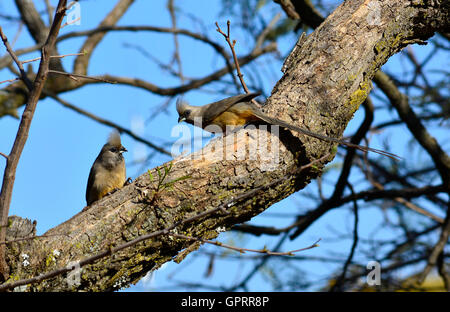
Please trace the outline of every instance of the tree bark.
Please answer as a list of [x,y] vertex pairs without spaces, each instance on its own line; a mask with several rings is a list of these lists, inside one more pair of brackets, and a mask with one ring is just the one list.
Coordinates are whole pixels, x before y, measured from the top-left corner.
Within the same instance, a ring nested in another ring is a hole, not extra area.
[[[288,178],[272,187],[255,192],[253,196],[237,200],[226,208],[227,213],[221,210],[215,213],[178,226],[175,232],[204,239],[214,239],[222,229],[249,220],[273,204],[301,189],[320,174],[325,163],[332,160],[332,156],[298,174],[292,174],[300,167],[336,151],[333,144],[281,130],[279,136],[270,136],[274,143],[279,142],[279,165],[268,168],[260,150],[257,159],[238,160],[238,154],[265,131],[254,129],[227,145],[234,153],[236,160],[224,160],[221,149],[212,150],[211,146],[227,141],[221,138],[209,143],[204,149],[191,155],[174,159],[166,182],[179,180],[163,188],[159,187],[157,170],[141,175],[132,184],[101,200],[46,233],[45,237],[8,244],[7,255],[11,271],[10,281],[28,278],[66,266],[71,261],[76,261],[133,240],[140,236],[166,228],[177,222],[234,200],[249,191],[269,184],[283,177]],[[436,32],[448,27],[448,1],[415,1],[397,0],[375,1],[349,0],[340,5],[303,43],[292,51],[284,75],[274,87],[265,107],[266,113],[296,125],[327,136],[341,137],[346,126],[371,89],[371,79],[388,58],[410,43],[421,43]],[[65,274],[27,286],[27,291],[45,291],[82,290],[97,291],[114,290],[136,282],[151,270],[155,270],[178,255],[177,260],[198,248],[199,243],[174,238],[169,235],[160,235],[114,253],[82,268],[80,284],[69,288]],[[23,260],[23,254],[28,255],[26,266]]]

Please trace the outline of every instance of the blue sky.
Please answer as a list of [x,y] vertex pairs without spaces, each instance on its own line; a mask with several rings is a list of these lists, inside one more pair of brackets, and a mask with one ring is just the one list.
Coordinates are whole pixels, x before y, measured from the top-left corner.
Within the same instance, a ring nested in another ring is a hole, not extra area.
[[[85,205],[85,189],[90,168],[101,147],[105,142],[111,129],[63,107],[51,99],[46,99],[39,102],[32,124],[29,137],[18,167],[10,213],[37,220],[38,235],[61,223],[80,211]],[[139,89],[119,85],[93,84],[73,92],[62,94],[62,98],[83,109],[128,128],[157,144],[162,145],[177,140],[169,135],[177,122],[177,115],[173,104],[167,111],[151,121],[147,120],[163,102],[164,98]],[[106,36],[94,53],[89,66],[89,75],[110,74],[141,78],[165,87],[180,84],[178,80],[164,73],[152,62],[136,51],[132,51],[123,44],[134,45],[139,44],[154,56],[167,63],[171,60],[173,49],[173,37],[165,34],[118,32]],[[207,264],[207,258],[201,258],[194,252],[179,265],[170,263],[150,277],[128,289],[132,291],[155,290],[169,290],[174,281],[201,281],[207,284],[216,284],[231,285],[252,268],[246,261],[217,260],[214,275],[207,280],[203,277]],[[331,212],[310,227],[301,237],[284,245],[283,250],[298,249],[309,245],[322,237],[321,246],[300,255],[325,256],[349,250],[352,242],[348,239],[336,239],[337,233],[352,233],[353,217],[350,209],[340,209]],[[223,66],[222,60],[215,55],[213,50],[201,43],[179,36],[184,74],[189,77],[200,77]],[[165,7],[166,1],[142,1],[136,1],[118,24],[123,25],[150,25],[170,27],[170,18]],[[280,218],[276,214],[294,214],[314,207],[312,202],[294,195],[268,208],[266,212],[252,219],[253,224],[281,227],[289,224],[293,220]],[[227,17],[220,16],[220,0],[186,0],[181,3],[183,10],[201,18],[207,25],[209,38],[225,46],[223,39],[215,30],[214,22],[219,21],[224,28]],[[128,176],[134,178],[154,167],[170,160],[166,155],[156,154],[146,166],[132,165],[134,161],[151,152],[147,147],[123,134],[122,143],[130,151],[126,155]],[[117,1],[81,1],[81,24],[64,27],[60,34],[94,28]],[[385,233],[374,228],[384,217],[378,208],[366,208],[359,224],[360,236],[385,235],[395,236],[400,233]],[[219,235],[220,242],[233,242],[240,246],[254,248],[273,247],[277,242],[264,236],[260,238],[226,233]],[[397,154],[404,157],[407,146],[404,128],[399,127],[393,136],[374,135],[370,147],[381,148],[386,139]],[[6,153],[10,151],[19,121],[11,117],[2,117],[0,121],[0,151]],[[187,101],[198,105],[219,99],[222,94],[214,94],[214,86],[205,86],[209,93],[193,91],[183,96]],[[342,264],[303,262],[302,269],[320,279]],[[400,54],[393,57],[383,69],[396,73],[409,69],[404,57]],[[66,40],[59,47],[60,54],[78,52],[84,38]],[[232,35],[237,40],[238,55],[244,55],[253,45],[240,33],[235,31]],[[250,291],[271,291],[269,280],[258,276],[252,280]],[[198,31],[202,29],[187,18],[187,14],[178,18],[178,27]],[[283,56],[297,40],[294,36],[286,36],[279,44]],[[356,130],[363,117],[363,112],[357,112],[345,133],[350,134]],[[0,11],[13,15],[18,15],[12,1],[1,2]],[[24,29],[14,48],[29,47],[31,40]],[[6,34],[11,40],[17,32],[17,24],[10,23],[2,25]],[[268,93],[282,73],[275,70],[266,83]],[[429,46],[413,48],[419,59],[424,57],[431,51]],[[431,131],[442,142],[447,136],[445,130],[435,126]],[[390,110],[376,115],[375,125],[395,114]],[[332,172],[324,177],[324,184],[332,185],[338,175]],[[423,153],[418,149],[407,155],[412,159],[423,159]],[[73,58],[67,57],[62,60],[68,70],[72,67]],[[0,80],[13,78],[10,72],[3,70],[0,74]],[[219,252],[215,246],[204,246],[201,251]],[[314,182],[301,192],[315,192],[316,186]],[[24,60],[39,56],[36,52],[20,57]],[[4,168],[4,162],[0,157],[0,173]],[[333,189],[326,185],[323,192],[328,193]],[[356,188],[361,189],[367,185],[362,181]],[[448,63],[442,54],[442,63]],[[273,68],[281,68],[281,62]],[[340,165],[336,161],[329,165]],[[40,7],[45,1],[38,1]],[[241,257],[253,256],[247,253]]]

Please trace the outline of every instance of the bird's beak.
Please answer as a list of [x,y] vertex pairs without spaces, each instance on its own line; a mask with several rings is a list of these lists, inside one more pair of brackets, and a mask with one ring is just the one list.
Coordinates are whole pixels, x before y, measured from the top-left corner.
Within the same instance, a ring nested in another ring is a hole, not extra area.
[[124,147],[122,145],[122,148],[120,150],[121,153],[126,152],[128,152],[128,150]]
[[178,123],[185,121],[187,119],[185,117],[181,117],[181,115],[178,119]]

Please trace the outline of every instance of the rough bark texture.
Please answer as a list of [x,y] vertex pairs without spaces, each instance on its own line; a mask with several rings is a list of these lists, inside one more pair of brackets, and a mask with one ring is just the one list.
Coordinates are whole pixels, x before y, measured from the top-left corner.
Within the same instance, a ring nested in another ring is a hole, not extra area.
[[[8,260],[11,267],[10,281],[27,278],[65,266],[69,261],[80,260],[88,256],[131,240],[141,235],[165,228],[176,222],[227,202],[239,195],[292,173],[298,167],[323,156],[333,150],[334,145],[307,137],[299,136],[280,130],[279,155],[280,163],[276,167],[267,169],[262,158],[255,160],[223,160],[221,150],[211,150],[210,146],[223,140],[216,140],[194,155],[204,154],[202,159],[192,159],[191,155],[175,159],[167,181],[186,176],[190,177],[174,184],[172,188],[166,188],[155,193],[158,177],[155,169],[153,182],[147,172],[121,190],[101,200],[64,223],[48,231],[45,237],[33,240],[17,242],[8,245]],[[420,42],[444,27],[448,20],[448,1],[410,1],[400,0],[378,1],[380,12],[377,23],[373,23],[371,1],[351,0],[345,2],[294,51],[284,75],[274,88],[265,108],[267,113],[312,131],[330,136],[340,137],[354,113],[370,91],[372,77],[387,59],[411,42]],[[145,241],[99,260],[94,264],[83,267],[80,285],[71,289],[96,291],[113,290],[137,281],[149,271],[154,270],[190,246],[183,255],[196,249],[198,244],[164,235]],[[252,197],[235,203],[228,208],[229,214],[221,212],[197,220],[176,229],[178,233],[208,239],[217,237],[219,227],[227,228],[250,219],[268,207],[302,188],[312,179],[321,173],[322,164],[310,169]],[[66,276],[59,276],[27,287],[27,290],[44,291],[68,290]],[[246,144],[258,136],[261,130],[250,130],[248,134],[227,145],[238,154]],[[27,253],[29,263],[25,267],[21,257]]]

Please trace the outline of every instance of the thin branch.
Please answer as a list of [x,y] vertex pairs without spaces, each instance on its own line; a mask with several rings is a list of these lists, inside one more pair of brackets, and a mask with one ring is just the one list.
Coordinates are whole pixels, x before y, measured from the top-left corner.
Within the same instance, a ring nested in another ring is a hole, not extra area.
[[234,226],[233,225],[232,230],[238,231],[244,233],[248,233],[257,236],[266,235],[270,235],[277,236],[282,233],[289,231],[292,227],[288,226],[289,227],[277,228],[269,226],[260,226],[248,224],[239,224]]
[[[51,57],[49,58],[63,58],[69,56],[76,56],[83,55],[86,53],[84,52],[80,53],[73,53],[62,55],[49,56]],[[41,57],[38,57],[36,58],[23,61],[22,60],[22,64],[23,64],[36,61],[41,59]]]
[[[393,200],[414,211],[415,212],[425,216],[441,224],[445,223],[443,218],[442,218],[411,202],[402,197],[397,197]],[[368,168],[365,172],[367,179],[375,188],[379,190],[383,190],[385,189],[383,185],[375,180],[370,170]]]
[[[181,83],[183,83],[185,79],[183,75],[182,64],[180,54],[180,50],[179,46],[178,35],[177,34],[173,34],[174,43],[175,51],[174,49],[173,60],[177,63],[178,67],[178,75],[181,81]],[[171,20],[172,28],[175,29],[177,28],[177,24],[175,11],[174,0],[168,0],[167,8],[168,8],[170,14]]]
[[[245,290],[246,284],[265,264],[270,258],[268,255],[263,255],[260,261],[241,281],[241,282],[237,283],[233,286],[228,289],[225,290],[227,291],[235,291],[241,288]],[[285,233],[280,239],[276,245],[274,249],[274,250],[278,250],[282,245],[284,242],[288,237],[288,233]]]
[[439,172],[444,183],[447,187],[448,192],[450,192],[450,158],[440,146],[435,138],[430,135],[409,105],[407,97],[399,91],[388,75],[382,72],[378,71],[374,77],[374,81],[386,95],[389,99],[401,118],[406,124],[411,133],[418,142],[427,152],[433,160]]
[[[336,291],[341,291],[342,289],[342,285],[345,279],[347,272],[349,266],[352,261],[358,242],[359,239],[358,234],[358,224],[359,220],[358,211],[358,205],[356,200],[353,200],[354,223],[353,236],[353,241],[349,255],[347,259],[344,264],[344,266],[342,272],[340,276],[337,280],[336,282],[330,290],[331,292]],[[354,190],[351,184],[349,183],[348,182],[348,186],[352,194],[354,194]]]
[[50,2],[50,0],[45,0],[46,10],[47,8],[48,21],[48,25],[51,25],[53,21],[53,8]]
[[450,210],[448,210],[446,217],[445,222],[442,227],[441,233],[438,241],[431,251],[428,257],[427,264],[421,274],[419,275],[418,280],[419,284],[422,284],[427,276],[430,272],[432,268],[438,264],[438,260],[441,254],[443,253],[446,243],[447,245],[450,234]]
[[251,252],[265,254],[271,256],[291,256],[298,252],[299,252],[315,248],[319,246],[318,244],[321,239],[318,239],[316,242],[309,246],[304,248],[289,251],[285,252],[280,252],[272,251],[265,249],[252,249],[237,247],[219,242],[215,241],[207,240],[200,238],[185,235],[171,232],[167,235],[183,239],[195,241],[202,243],[205,243],[221,247],[240,252],[240,253]]
[[81,20],[81,17],[77,17],[77,18],[71,21],[66,21],[62,26],[61,24],[61,29],[65,27],[75,23]]
[[262,30],[258,37],[257,37],[255,46],[258,48],[262,47],[263,44],[267,36],[274,27],[276,23],[277,23],[281,16],[281,13],[277,13],[279,14],[276,14],[266,27]]
[[230,34],[231,23],[228,19],[227,24],[227,34],[224,33],[219,26],[217,21],[215,24],[217,27],[216,31],[223,35],[230,48],[231,49],[234,61],[235,67],[237,71],[237,75],[245,92],[250,94],[250,92],[243,78],[243,74],[241,72],[238,59],[236,55],[234,47],[236,43],[236,40],[234,40],[231,43]]
[[8,79],[9,80],[0,81],[0,84],[11,82],[13,82],[21,80],[21,78],[17,77],[16,78]]
[[380,199],[384,199],[401,197],[406,198],[411,198],[446,192],[446,187],[443,185],[436,185],[438,186],[413,187],[409,188],[385,190],[372,190],[364,191],[346,196],[338,199],[332,202],[326,202],[322,204],[317,208],[308,212],[304,215],[300,216],[297,221],[293,225],[298,227],[297,231],[291,236],[291,240],[299,235],[314,222],[324,214],[332,209],[354,200],[358,200],[362,199],[366,201],[370,201]]
[[280,5],[285,12],[288,17],[294,20],[300,19],[300,17],[299,13],[296,12],[296,9],[294,5],[291,1],[292,0],[272,0],[276,3],[280,4]]
[[28,77],[23,67],[22,63],[18,58],[12,49],[6,36],[3,32],[3,30],[1,26],[0,27],[0,36],[7,50],[7,51],[16,64],[19,69],[20,73],[20,77],[23,81],[27,87],[30,92],[34,86]]
[[116,84],[117,82],[111,80],[105,79],[101,77],[95,76],[90,76],[78,74],[64,72],[53,70],[49,70],[48,72],[53,74],[57,74],[67,76],[75,80],[78,80],[75,78],[79,78],[93,80],[100,82],[103,82],[112,84]]
[[[149,31],[161,33],[165,33],[180,34],[205,43],[209,45],[217,52],[222,55],[225,60],[228,61],[229,55],[222,46],[212,41],[205,36],[190,31],[185,29],[176,29],[164,27],[150,26],[116,26],[113,25],[109,26],[100,26],[94,29],[82,31],[74,31],[62,35],[57,38],[57,43],[61,42],[68,39],[86,36],[91,36],[100,33],[105,33],[113,31],[130,31],[134,32],[141,31]],[[15,55],[21,55],[35,51],[41,48],[43,44],[35,44],[37,45],[17,50]],[[9,59],[1,56],[0,61],[0,69],[6,66]]]
[[450,292],[450,274],[448,273],[447,272],[447,264],[444,259],[445,257],[443,250],[439,255],[437,260],[438,272],[442,279],[443,279],[444,285],[445,288],[447,292]]
[[[428,169],[435,169],[435,167],[422,169],[421,170],[410,172],[412,173],[403,177],[394,172],[395,168],[388,170],[385,166],[380,164],[377,162],[367,158],[367,160],[370,166],[376,169],[378,174],[383,176],[385,181],[381,183],[386,186],[387,182],[397,182],[406,187],[411,188],[417,184],[408,182],[407,178],[410,176],[414,177],[415,174],[419,174],[423,173],[432,172]],[[439,197],[432,195],[424,195],[433,203],[438,204],[443,207],[447,207],[447,202]]]

